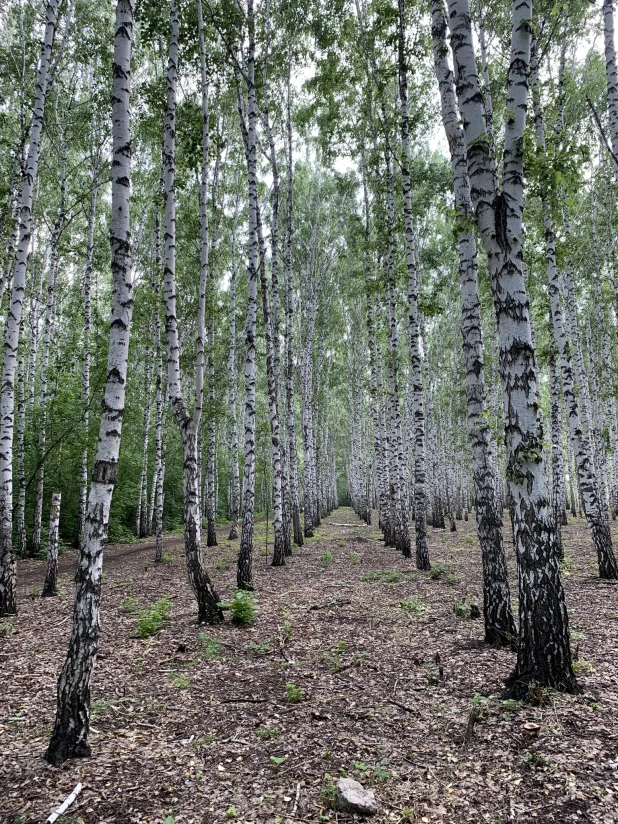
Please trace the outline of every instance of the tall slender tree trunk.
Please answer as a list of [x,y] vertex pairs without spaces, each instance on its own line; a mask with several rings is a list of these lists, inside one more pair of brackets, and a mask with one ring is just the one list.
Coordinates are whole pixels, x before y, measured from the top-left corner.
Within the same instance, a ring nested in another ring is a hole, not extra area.
[[286,423],[288,446],[289,491],[293,538],[295,544],[300,547],[304,541],[300,516],[299,493],[299,481],[294,400],[293,333],[293,165],[292,129],[291,118],[291,64],[289,64],[287,79],[286,117],[287,159],[287,181],[285,227],[285,256],[284,260],[285,276],[285,319],[284,336]]
[[100,630],[99,619],[103,549],[106,540],[110,506],[117,473],[124,410],[130,328],[133,305],[132,292],[133,286],[131,252],[129,204],[131,169],[130,106],[131,71],[130,67],[134,9],[132,0],[118,0],[114,40],[112,109],[113,129],[112,193],[110,238],[113,287],[107,373],[96,457],[92,475],[85,522],[84,539],[81,546],[75,584],[75,600],[72,631],[67,657],[59,677],[56,718],[46,757],[46,761],[58,766],[69,758],[90,755],[89,734],[90,684],[97,653]]
[[238,525],[240,502],[240,483],[238,453],[237,393],[236,356],[236,281],[237,275],[236,252],[236,241],[239,216],[240,192],[238,189],[236,196],[235,210],[231,246],[230,311],[230,344],[228,366],[230,433],[231,475],[231,497],[230,515],[231,525],[228,540],[236,540],[238,536]]
[[449,145],[457,214],[462,337],[466,380],[466,396],[468,428],[472,457],[472,472],[474,483],[475,509],[483,569],[483,589],[485,640],[491,645],[512,644],[517,633],[511,607],[507,568],[502,538],[502,518],[495,492],[484,376],[484,355],[478,282],[476,240],[469,222],[473,213],[465,151],[464,136],[459,121],[454,90],[454,79],[448,64],[446,42],[447,25],[442,0],[432,0],[432,26],[434,61],[440,89],[443,122]]
[[[598,492],[599,486],[595,477],[591,446],[592,433],[589,428],[589,441],[585,438],[580,421],[580,413],[574,384],[570,341],[567,335],[562,308],[564,300],[556,263],[556,248],[554,227],[547,193],[543,191],[542,195],[546,259],[552,328],[559,356],[563,392],[568,413],[568,420],[571,442],[576,463],[584,511],[590,527],[598,559],[599,573],[602,578],[618,578],[618,569],[612,547],[611,535]],[[535,40],[532,48],[531,72],[532,92],[536,138],[541,151],[545,154],[545,134],[540,99],[538,62]],[[561,522],[560,516],[555,525],[558,530]],[[561,543],[557,544],[557,550],[561,556]]]
[[4,358],[2,371],[0,409],[0,617],[16,613],[16,565],[12,544],[13,478],[13,440],[15,416],[15,375],[25,294],[27,261],[32,238],[32,215],[33,193],[38,168],[51,54],[56,26],[58,0],[47,0],[45,34],[39,62],[30,131],[30,141],[20,194],[18,243],[16,251],[11,298],[4,331]]
[[83,541],[87,496],[88,472],[88,446],[90,395],[91,329],[91,300],[95,221],[98,195],[99,179],[100,150],[96,148],[92,160],[92,184],[88,220],[86,252],[83,281],[83,324],[82,385],[83,408],[84,408],[82,423],[84,442],[80,463],[79,475],[80,480],[77,525],[78,547]]
[[243,476],[242,527],[237,569],[237,584],[240,589],[253,589],[252,564],[255,495],[255,410],[256,388],[256,332],[258,263],[257,186],[256,123],[257,118],[255,80],[255,28],[253,0],[247,0],[248,45],[247,62],[247,136],[246,155],[248,186],[249,239],[248,244],[248,298],[245,328],[245,356],[244,467]]
[[[176,281],[175,274],[176,254],[175,151],[179,21],[175,1],[170,4],[170,21],[171,27],[167,73],[167,104],[163,144],[163,180],[165,213],[164,224],[164,290],[166,317],[167,355],[167,386],[173,414],[181,435],[183,454],[183,494],[184,538],[188,578],[198,604],[198,622],[217,623],[222,617],[218,595],[204,566],[201,545],[201,515],[197,445],[202,410],[204,382],[204,351],[206,288],[208,264],[205,249],[204,231],[206,200],[204,167],[207,162],[207,122],[203,122],[203,145],[202,174],[200,182],[201,229],[200,238],[200,275],[197,327],[194,409],[191,415],[183,400],[181,387],[180,352],[176,306]],[[201,4],[198,0],[198,21],[202,75],[202,112],[204,108],[204,96],[208,94],[205,82],[205,53]]]

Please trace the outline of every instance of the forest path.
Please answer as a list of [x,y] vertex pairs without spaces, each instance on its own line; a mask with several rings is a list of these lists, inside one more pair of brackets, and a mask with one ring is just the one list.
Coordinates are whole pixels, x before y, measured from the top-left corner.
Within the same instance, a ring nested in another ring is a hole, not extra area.
[[[101,650],[92,685],[92,758],[53,769],[41,760],[53,718],[57,672],[65,657],[72,605],[72,573],[61,575],[59,598],[22,600],[10,634],[0,637],[0,821],[13,823],[44,819],[80,780],[85,787],[64,824],[161,823],[171,816],[176,823],[353,821],[351,817],[328,810],[331,780],[348,773],[376,791],[379,809],[375,822],[591,822],[605,824],[618,820],[616,771],[618,695],[618,586],[594,578],[595,563],[586,526],[579,522],[565,529],[565,583],[583,696],[545,695],[543,706],[529,707],[501,700],[503,682],[514,662],[513,653],[483,647],[481,620],[470,620],[467,606],[480,596],[480,560],[473,522],[458,522],[458,532],[429,531],[434,573],[423,573],[379,541],[377,528],[362,525],[350,509],[336,510],[283,568],[273,569],[264,555],[266,523],[256,525],[254,568],[259,612],[250,627],[197,627],[193,597],[186,582],[181,541],[166,550],[172,561],[155,567],[145,545],[104,568]],[[234,592],[236,542],[221,541],[220,547],[204,550],[208,567],[224,601]],[[171,613],[162,630],[148,639],[137,638],[137,611],[165,595],[172,599]],[[509,547],[509,567],[514,578],[514,561]]]

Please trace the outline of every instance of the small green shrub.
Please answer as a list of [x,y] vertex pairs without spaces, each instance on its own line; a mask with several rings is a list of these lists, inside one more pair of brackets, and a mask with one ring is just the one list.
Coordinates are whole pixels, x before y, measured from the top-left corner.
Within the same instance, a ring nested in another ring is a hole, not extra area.
[[40,587],[36,585],[31,585],[30,587],[29,585],[27,592],[29,597],[33,600],[39,597],[40,593]]
[[0,636],[9,637],[13,634],[13,625],[12,621],[8,620],[4,620],[0,625]]
[[217,640],[208,638],[206,634],[201,631],[198,635],[198,644],[200,647],[200,656],[208,660],[213,660],[219,658],[222,646],[221,642]]
[[353,552],[350,552],[349,557],[350,563],[353,565],[358,565],[360,562],[360,557],[357,553]]
[[585,660],[578,660],[572,662],[573,670],[576,675],[586,675],[592,673],[594,669],[593,665],[589,662]]
[[292,683],[289,683],[285,685],[286,698],[289,703],[298,703],[303,698],[305,693],[304,689],[299,687]]
[[325,550],[327,551],[322,552],[320,559],[323,568],[327,568],[332,563],[333,557],[331,551]]
[[257,600],[251,593],[245,590],[236,590],[231,602],[224,602],[220,604],[221,608],[230,611],[232,623],[236,626],[247,626],[255,620],[256,614],[259,608]]
[[454,614],[459,618],[467,620],[474,620],[480,618],[481,613],[478,605],[473,602],[462,601],[454,603],[453,608]]
[[172,603],[169,597],[165,596],[154,603],[140,610],[138,614],[138,636],[141,638],[147,638],[159,632],[168,617],[172,607]]
[[281,757],[279,757],[271,755],[270,760],[276,768],[280,766],[284,763],[286,759],[285,756]]
[[178,673],[169,673],[168,676],[171,684],[179,689],[189,689],[192,685],[190,679],[183,675]]
[[422,616],[426,611],[427,607],[415,597],[412,596],[407,599],[400,602],[400,605],[403,611],[408,615]]
[[345,542],[342,540],[338,541],[338,547],[343,547],[345,546]]
[[361,577],[361,581],[366,582],[372,582],[376,581],[380,579],[380,572],[375,570],[374,570]]
[[442,563],[432,567],[430,571],[430,578],[433,580],[439,580],[442,576],[446,575],[447,571],[446,567]]
[[262,642],[251,642],[245,646],[245,650],[252,656],[261,657],[269,654],[272,650],[270,643],[271,639],[267,638]]
[[385,581],[388,583],[397,583],[402,580],[403,576],[398,570],[392,570],[385,573]]
[[231,805],[226,811],[226,814],[228,818],[233,819],[237,819],[238,815],[237,811],[235,806]]
[[563,572],[571,572],[574,568],[574,564],[572,560],[565,557],[561,559],[561,566]]
[[335,782],[330,774],[326,773],[324,776],[324,781],[320,790],[320,799],[325,806],[334,809],[336,802],[336,786]]
[[131,614],[137,612],[139,605],[139,599],[135,597],[127,597],[121,604],[120,608],[123,613],[127,614]]
[[261,738],[265,740],[270,740],[274,739],[279,738],[281,734],[281,730],[276,727],[259,727],[255,729],[256,735]]
[[172,556],[168,554],[163,554],[161,559],[163,563],[164,563],[168,564],[173,562],[173,556]]
[[464,543],[469,546],[475,545],[474,544],[474,539],[472,535],[468,534],[467,533],[464,537]]

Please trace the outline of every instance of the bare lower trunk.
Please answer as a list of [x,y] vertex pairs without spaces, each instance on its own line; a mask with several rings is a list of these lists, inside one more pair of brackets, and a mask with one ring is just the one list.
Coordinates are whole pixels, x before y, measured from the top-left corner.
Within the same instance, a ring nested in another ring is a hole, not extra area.
[[61,492],[53,492],[51,499],[50,519],[49,526],[47,557],[47,570],[42,592],[42,597],[53,596],[57,594],[58,556],[58,533],[60,512],[61,496]]

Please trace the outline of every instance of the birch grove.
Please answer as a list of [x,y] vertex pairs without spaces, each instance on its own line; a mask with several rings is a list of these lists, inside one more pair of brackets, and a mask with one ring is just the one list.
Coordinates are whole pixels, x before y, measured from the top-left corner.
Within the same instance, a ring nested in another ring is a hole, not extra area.
[[[610,584],[618,578],[615,550],[618,498],[618,89],[613,2],[535,7],[530,0],[486,2],[463,0],[345,0],[337,4],[274,0],[173,0],[157,5],[121,0],[114,6],[14,0],[1,12],[0,77],[6,91],[0,122],[0,320],[4,340],[0,408],[0,620],[17,622],[29,583],[33,610],[66,597],[63,575],[76,575],[67,657],[59,671],[55,722],[46,757],[54,765],[90,753],[90,692],[106,606],[102,552],[144,554],[144,568],[163,600],[180,548],[198,624],[235,623],[238,604],[258,603],[267,573],[274,590],[290,588],[301,560],[328,572],[333,549],[319,551],[325,529],[348,530],[335,560],[351,575],[365,543],[410,572],[409,581],[454,581],[444,543],[467,556],[475,577],[464,602],[468,617],[484,621],[476,639],[510,660],[509,698],[527,701],[540,690],[580,693],[569,576],[583,545],[594,553],[589,575]],[[287,614],[278,633],[280,654],[285,657]]]

